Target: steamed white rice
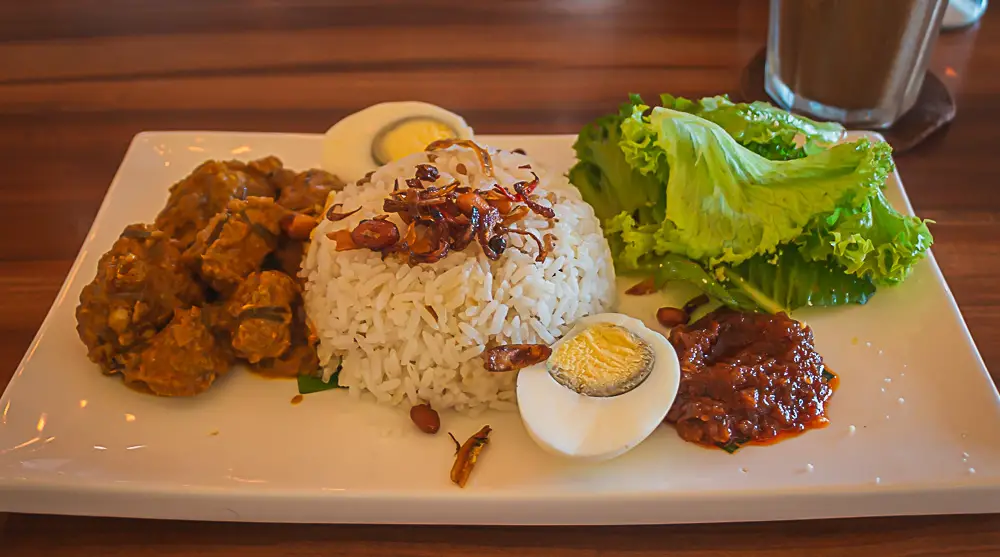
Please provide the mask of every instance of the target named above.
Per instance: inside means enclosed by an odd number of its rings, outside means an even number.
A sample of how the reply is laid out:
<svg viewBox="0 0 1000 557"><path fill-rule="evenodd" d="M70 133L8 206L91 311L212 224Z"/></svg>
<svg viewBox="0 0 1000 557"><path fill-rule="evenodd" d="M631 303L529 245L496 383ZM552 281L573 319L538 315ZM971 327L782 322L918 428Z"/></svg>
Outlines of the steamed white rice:
<svg viewBox="0 0 1000 557"><path fill-rule="evenodd" d="M554 234L556 247L542 264L534 261L538 249L530 238L510 235L508 247L498 261L488 260L477 243L434 264L412 266L396 257L385 258L365 248L339 252L325 234L338 229L352 229L362 220L382 214L382 202L392 190L394 180L414 177L415 165L429 162L427 154L417 154L380 168L368 184L348 186L334 198L346 211L362 206L361 211L339 222L324 221L316 230L304 264L306 309L319 334L319 353L326 379L335 371L339 356L344 358L338 382L357 398L368 392L381 403L408 406L428 401L437 410L452 408L473 413L486 409L514 410L516 373L487 373L479 356L488 345L519 343L553 343L580 317L605 311L614 304L615 278L608 246L592 209L562 176L549 176L523 154L492 151L497 182L506 185L531 178L530 170L517 168L530 163L542 180L536 191L542 204L553 205L558 219L553 224L533 214L515 226L538 235ZM433 164L442 174L437 184L448 184L454 179L479 190L495 183L485 177L472 150L453 148L437 152ZM469 175L456 173L458 163L465 165ZM402 234L406 227L392 216ZM517 249L526 239L525 253Z"/></svg>

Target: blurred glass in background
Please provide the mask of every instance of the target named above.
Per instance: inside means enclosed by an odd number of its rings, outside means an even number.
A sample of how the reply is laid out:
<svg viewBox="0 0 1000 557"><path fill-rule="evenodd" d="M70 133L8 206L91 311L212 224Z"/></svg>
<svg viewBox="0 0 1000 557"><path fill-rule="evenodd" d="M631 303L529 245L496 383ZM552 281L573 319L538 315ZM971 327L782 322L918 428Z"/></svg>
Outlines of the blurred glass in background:
<svg viewBox="0 0 1000 557"><path fill-rule="evenodd" d="M771 4L765 74L765 90L781 107L823 119L839 121L849 126L879 129L889 127L914 105L923 83L932 48L937 38L947 6L947 0L771 0Z"/></svg>

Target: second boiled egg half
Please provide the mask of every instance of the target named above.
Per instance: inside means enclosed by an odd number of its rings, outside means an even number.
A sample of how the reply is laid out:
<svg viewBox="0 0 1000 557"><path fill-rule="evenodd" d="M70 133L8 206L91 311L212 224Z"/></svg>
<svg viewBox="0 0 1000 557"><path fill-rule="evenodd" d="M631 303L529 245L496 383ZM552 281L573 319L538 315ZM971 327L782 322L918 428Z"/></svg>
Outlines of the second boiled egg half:
<svg viewBox="0 0 1000 557"><path fill-rule="evenodd" d="M387 102L374 105L346 117L334 124L325 134L323 145L323 168L329 172L351 182L359 180L367 173L385 164L422 151L433 141L452 139L473 139L473 131L461 116L435 105L422 102L407 101L403 102Z"/></svg>
<svg viewBox="0 0 1000 557"><path fill-rule="evenodd" d="M621 314L607 313L581 318L566 335L552 346L552 353L547 361L520 370L517 380L517 401L522 420L530 436L544 449L563 456L594 460L610 459L627 452L648 437L664 419L677 394L680 380L680 368L676 352L666 338L645 326L641 321Z"/></svg>

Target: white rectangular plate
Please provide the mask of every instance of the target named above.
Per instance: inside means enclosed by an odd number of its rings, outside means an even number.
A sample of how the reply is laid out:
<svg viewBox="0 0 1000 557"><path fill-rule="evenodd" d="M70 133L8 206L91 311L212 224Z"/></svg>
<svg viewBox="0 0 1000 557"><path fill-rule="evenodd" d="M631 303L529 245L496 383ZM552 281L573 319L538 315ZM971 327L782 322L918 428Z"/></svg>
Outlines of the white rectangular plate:
<svg viewBox="0 0 1000 557"><path fill-rule="evenodd" d="M143 396L100 374L76 336L74 310L82 287L94 277L97 260L129 222L151 221L166 200L168 187L205 159L256 158L274 153L295 169L319 166L320 136L304 135L172 132L139 134L132 143L69 276L0 402L0 511L211 520L471 524L620 524L774 520L805 518L1000 511L1000 400L934 259L923 260L902 287L881 291L866 305L798 313L814 329L819 350L842 380L830 407L831 426L771 446L747 447L733 455L683 442L670 426L662 426L646 442L621 458L599 465L568 462L542 452L528 438L516 413L487 413L473 419L444 414L442 433L431 438L415 429L401 410L349 399L341 390L308 395L300 405L289 404L297 389L293 381L264 380L245 372L231 373L206 394L188 400ZM554 172L564 172L573 162L570 136L480 136L484 143L505 148L521 147ZM448 481L454 448L444 430L463 439L488 422L495 429L466 490ZM898 176L888 182L889 197L898 208L909 210ZM656 300L641 298L636 316L652 323Z"/></svg>

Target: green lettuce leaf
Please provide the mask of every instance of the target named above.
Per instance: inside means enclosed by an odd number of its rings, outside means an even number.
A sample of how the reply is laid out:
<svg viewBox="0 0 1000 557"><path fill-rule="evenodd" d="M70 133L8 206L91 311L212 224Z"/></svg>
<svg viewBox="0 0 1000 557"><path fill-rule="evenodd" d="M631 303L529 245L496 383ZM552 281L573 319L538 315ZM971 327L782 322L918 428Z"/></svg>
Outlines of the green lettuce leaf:
<svg viewBox="0 0 1000 557"><path fill-rule="evenodd" d="M606 116L583 130L574 146L579 160L568 175L601 220L619 273L652 273L659 286L675 280L690 283L719 302L740 310L788 311L804 306L823 306L866 302L879 286L899 283L933 242L925 221L895 212L881 191L893 165L889 145L864 139L851 143L828 146L843 136L843 127L795 116L765 103L733 103L723 96L694 101L663 94L661 107L649 108L634 94L618 113Z"/></svg>
<svg viewBox="0 0 1000 557"><path fill-rule="evenodd" d="M602 221L624 212L635 213L652 222L660 222L665 216L665 192L660 182L653 178L644 176L628 164L619 146L621 139L621 123L626 115L631 115L633 103L626 103L619 114L602 117L582 130L573 146L579 162L569 170L569 179L580 191ZM642 102L635 95L632 102Z"/></svg>
<svg viewBox="0 0 1000 557"><path fill-rule="evenodd" d="M713 266L723 263L738 264L754 256L772 253L779 244L788 243L800 236L817 215L831 214L838 206L857 210L869 196L880 188L893 167L888 145L863 139L853 143L841 144L814 155L787 161L771 161L743 147L720 126L697 116L668 109L654 108L647 120L637 106L631 117L623 121L621 148L628 163L644 175L653 176L660 172L652 165L664 165L670 168L666 186L666 217L654 232L644 226L641 231L653 234L653 248L658 254L677 253ZM648 239L637 243L635 235L626 249L626 259L639 257L634 251L648 248Z"/></svg>
<svg viewBox="0 0 1000 557"><path fill-rule="evenodd" d="M748 311L755 311L760 305L758 301L747 295L745 289L731 289L729 285L719 281L715 276L697 263L678 254L667 254L659 257L646 257L637 269L637 273L648 276L652 275L657 288L661 289L671 282L682 282L691 284L703 293L727 306ZM775 309L782 310L774 302Z"/></svg>
<svg viewBox="0 0 1000 557"><path fill-rule="evenodd" d="M661 105L666 108L693 114L717 124L739 143L752 151L771 160L790 160L814 153L841 140L846 132L841 125L833 122L822 123L784 111L765 102L734 103L724 96L707 97L696 101L665 94L661 96Z"/></svg>
<svg viewBox="0 0 1000 557"><path fill-rule="evenodd" d="M810 232L798 241L802 253L807 259L820 261L831 259L843 268L844 272L873 280L877 285L894 285L905 279L915 263L923 257L933 241L926 222L916 217L903 215L891 206L882 191L875 191L861 206L854 208L838 208L817 222Z"/></svg>
<svg viewBox="0 0 1000 557"><path fill-rule="evenodd" d="M729 307L743 311L790 312L801 307L812 306L816 307L866 303L875 292L876 287L870 280L844 273L831 261L806 261L794 246L782 246L780 254L769 258L757 256L735 267L721 265L711 272L695 262L676 254L644 258L636 273L654 276L657 288L662 288L671 282L689 283L713 299Z"/></svg>
<svg viewBox="0 0 1000 557"><path fill-rule="evenodd" d="M757 306L771 313L778 311L788 312L806 306L834 306L854 303L864 305L875 292L875 284L869 279L845 273L833 261L807 261L795 246L783 246L776 257L769 258L756 256L735 267L722 267L721 272L726 279L725 284L735 293L739 293L755 302Z"/></svg>

